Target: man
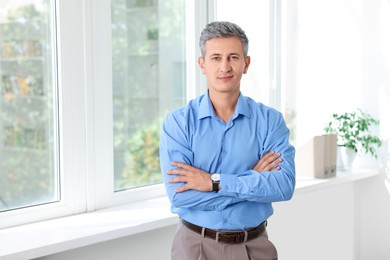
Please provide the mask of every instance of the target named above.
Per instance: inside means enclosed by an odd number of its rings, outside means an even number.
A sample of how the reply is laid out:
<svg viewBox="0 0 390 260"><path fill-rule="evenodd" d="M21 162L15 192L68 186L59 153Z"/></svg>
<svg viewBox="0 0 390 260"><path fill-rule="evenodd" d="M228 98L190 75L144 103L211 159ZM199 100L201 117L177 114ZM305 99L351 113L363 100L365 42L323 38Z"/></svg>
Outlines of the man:
<svg viewBox="0 0 390 260"><path fill-rule="evenodd" d="M242 95L240 91L240 83L242 75L247 73L250 61L248 54L248 40L243 30L235 24L228 22L211 22L201 33L200 42L201 56L198 60L201 71L207 77L208 89L206 93L191 101L185 106L169 114L164 121L160 143L160 156L162 172L167 193L172 205L172 211L180 216L180 220L172 247L172 260L209 259L216 260L241 259L277 259L277 250L268 237L265 229L267 220L273 213L272 202L288 200L292 197L295 185L295 166L294 162L295 150L289 142L289 131L281 114L277 111Z"/></svg>

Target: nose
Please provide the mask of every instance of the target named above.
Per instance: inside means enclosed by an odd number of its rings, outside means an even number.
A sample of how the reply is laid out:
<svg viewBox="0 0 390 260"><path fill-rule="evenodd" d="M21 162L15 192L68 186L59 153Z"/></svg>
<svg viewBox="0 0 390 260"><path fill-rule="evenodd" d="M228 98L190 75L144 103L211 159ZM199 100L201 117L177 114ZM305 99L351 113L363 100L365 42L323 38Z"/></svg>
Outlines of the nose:
<svg viewBox="0 0 390 260"><path fill-rule="evenodd" d="M223 59L221 63L220 70L222 72L227 72L231 70L231 66L230 61L229 59Z"/></svg>

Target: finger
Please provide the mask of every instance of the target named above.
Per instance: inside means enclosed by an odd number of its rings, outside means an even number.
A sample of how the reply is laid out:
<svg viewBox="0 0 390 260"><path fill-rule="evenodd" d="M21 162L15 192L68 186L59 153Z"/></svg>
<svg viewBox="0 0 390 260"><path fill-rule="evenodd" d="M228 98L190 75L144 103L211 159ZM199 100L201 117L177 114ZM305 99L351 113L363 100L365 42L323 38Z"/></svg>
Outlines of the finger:
<svg viewBox="0 0 390 260"><path fill-rule="evenodd" d="M201 170L197 168L184 163L177 162L173 162L173 165L184 171L188 174L189 173L197 173L202 172Z"/></svg>
<svg viewBox="0 0 390 260"><path fill-rule="evenodd" d="M168 182L171 183L184 182L182 183L186 182L186 178L184 177L178 176L180 177L176 177L168 179Z"/></svg>
<svg viewBox="0 0 390 260"><path fill-rule="evenodd" d="M279 156L280 156L280 153L276 153L276 152L272 150L270 151L264 155L263 154L262 159L267 160L273 160L271 159Z"/></svg>
<svg viewBox="0 0 390 260"><path fill-rule="evenodd" d="M191 170L196 169L196 168L189 165L185 163L173 161L172 160L171 164L176 167L187 170Z"/></svg>
<svg viewBox="0 0 390 260"><path fill-rule="evenodd" d="M282 160L280 157L280 153L277 153L270 155L268 152L267 156L263 156L258 162L253 169L260 172L263 171L268 171L273 169L276 165L282 161Z"/></svg>
<svg viewBox="0 0 390 260"><path fill-rule="evenodd" d="M273 150L270 151L266 153L266 154L261 157L265 159L267 159L265 158L272 157L274 154L275 156L275 151Z"/></svg>
<svg viewBox="0 0 390 260"><path fill-rule="evenodd" d="M256 163L255 167L258 167L264 163L264 161L266 161L273 156L274 156L274 151L271 151L262 156L258 162Z"/></svg>
<svg viewBox="0 0 390 260"><path fill-rule="evenodd" d="M263 164L267 165L272 163L273 162L277 161L280 157L280 153L276 153L264 159L264 163Z"/></svg>
<svg viewBox="0 0 390 260"><path fill-rule="evenodd" d="M277 165L278 167L278 164L282 162L282 159L280 158L278 158L276 159L270 163L265 166L264 169L265 171L269 171L273 170Z"/></svg>
<svg viewBox="0 0 390 260"><path fill-rule="evenodd" d="M178 169L172 169L167 171L166 174L171 175L186 175L188 172L182 169L176 168Z"/></svg>
<svg viewBox="0 0 390 260"><path fill-rule="evenodd" d="M176 189L175 188L175 192L179 193L182 192L183 192L189 189L189 187L188 189L186 185L184 185L180 187Z"/></svg>
<svg viewBox="0 0 390 260"><path fill-rule="evenodd" d="M255 168L263 167L271 162L280 156L280 155L278 152L276 155L274 151L270 151L261 157L259 161L256 163Z"/></svg>

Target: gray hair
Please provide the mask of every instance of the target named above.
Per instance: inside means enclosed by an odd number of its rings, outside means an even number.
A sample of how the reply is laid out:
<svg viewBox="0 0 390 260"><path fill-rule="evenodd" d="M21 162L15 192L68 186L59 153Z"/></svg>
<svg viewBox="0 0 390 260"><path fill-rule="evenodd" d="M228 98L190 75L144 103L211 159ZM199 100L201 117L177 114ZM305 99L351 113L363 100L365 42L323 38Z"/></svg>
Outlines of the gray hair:
<svg viewBox="0 0 390 260"><path fill-rule="evenodd" d="M208 24L202 32L200 37L199 44L200 49L202 57L205 58L205 45L207 41L215 38L219 38L236 37L240 39L242 43L244 56L246 57L248 54L248 45L249 41L244 31L237 25L233 23L224 21L216 21Z"/></svg>

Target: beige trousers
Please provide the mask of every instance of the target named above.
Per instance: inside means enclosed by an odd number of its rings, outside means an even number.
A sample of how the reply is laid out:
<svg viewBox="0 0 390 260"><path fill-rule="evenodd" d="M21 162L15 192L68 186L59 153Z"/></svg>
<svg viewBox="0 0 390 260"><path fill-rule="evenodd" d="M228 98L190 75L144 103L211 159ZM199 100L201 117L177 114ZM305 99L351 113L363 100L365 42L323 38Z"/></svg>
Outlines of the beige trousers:
<svg viewBox="0 0 390 260"><path fill-rule="evenodd" d="M171 260L277 260L278 258L276 249L272 242L269 240L266 230L263 234L256 238L246 242L238 244L225 244L209 238L205 238L198 234L190 230L180 222L179 222L172 246L171 255Z"/></svg>

